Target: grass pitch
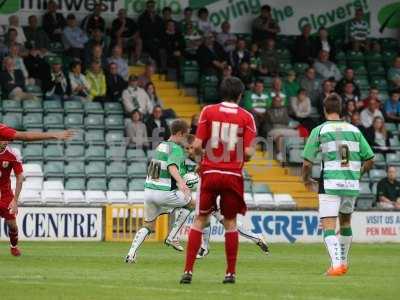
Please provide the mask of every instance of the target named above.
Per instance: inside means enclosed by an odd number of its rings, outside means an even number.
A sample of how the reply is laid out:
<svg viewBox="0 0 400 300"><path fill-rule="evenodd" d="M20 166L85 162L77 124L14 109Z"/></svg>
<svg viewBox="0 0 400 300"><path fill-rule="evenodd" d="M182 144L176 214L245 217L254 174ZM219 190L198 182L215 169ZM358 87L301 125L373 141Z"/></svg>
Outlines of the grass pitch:
<svg viewBox="0 0 400 300"><path fill-rule="evenodd" d="M0 299L27 299L31 300L64 299L199 299L204 300L221 299L308 299L340 300L353 299L397 299L400 292L399 276L400 268L399 245L391 244L376 245L356 244L351 248L351 267L347 276L336 278L328 278L321 275L327 267L328 257L322 244L272 244L270 256L264 256L254 244L241 244L236 285L222 285L225 266L223 244L213 243L210 255L197 263L192 285L182 286L178 284L183 269L184 255L157 243L145 243L140 250L137 264L127 265L122 260L129 247L127 243L106 243L24 242L20 244L24 255L19 258L10 257L7 243L0 243Z"/></svg>

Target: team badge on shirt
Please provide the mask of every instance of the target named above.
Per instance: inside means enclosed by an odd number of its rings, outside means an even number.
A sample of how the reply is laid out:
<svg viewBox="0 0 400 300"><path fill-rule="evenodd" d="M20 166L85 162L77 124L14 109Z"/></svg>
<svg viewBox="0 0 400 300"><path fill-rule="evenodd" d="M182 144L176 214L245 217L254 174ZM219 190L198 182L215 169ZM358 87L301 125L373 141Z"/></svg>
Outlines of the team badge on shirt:
<svg viewBox="0 0 400 300"><path fill-rule="evenodd" d="M4 168L8 168L9 164L9 162L8 161L4 161L3 163L2 161L2 167Z"/></svg>

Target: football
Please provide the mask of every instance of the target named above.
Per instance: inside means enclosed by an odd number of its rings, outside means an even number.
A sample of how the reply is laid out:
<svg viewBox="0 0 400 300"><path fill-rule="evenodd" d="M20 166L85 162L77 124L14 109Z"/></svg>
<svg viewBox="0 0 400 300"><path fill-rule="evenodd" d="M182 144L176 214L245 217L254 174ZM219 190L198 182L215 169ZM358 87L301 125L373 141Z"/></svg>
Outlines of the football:
<svg viewBox="0 0 400 300"><path fill-rule="evenodd" d="M193 172L190 172L186 174L185 173L184 177L183 177L186 183L186 184L190 189L195 190L197 187L198 181L199 183L199 178L198 174Z"/></svg>

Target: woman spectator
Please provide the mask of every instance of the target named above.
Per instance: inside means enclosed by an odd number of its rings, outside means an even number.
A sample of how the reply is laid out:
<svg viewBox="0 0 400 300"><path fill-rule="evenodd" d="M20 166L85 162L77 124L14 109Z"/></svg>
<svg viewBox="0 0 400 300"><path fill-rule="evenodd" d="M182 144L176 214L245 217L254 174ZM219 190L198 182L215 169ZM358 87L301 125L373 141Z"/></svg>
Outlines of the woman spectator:
<svg viewBox="0 0 400 300"><path fill-rule="evenodd" d="M162 100L158 97L155 86L153 82L148 82L145 86L145 90L149 97L151 102L151 104L153 107L158 106L163 107ZM163 114L164 118L168 119L172 118L176 118L176 114L174 110L172 109L163 109Z"/></svg>
<svg viewBox="0 0 400 300"><path fill-rule="evenodd" d="M272 83L272 87L270 93L270 99L273 99L278 96L283 101L283 105L288 106L289 103L287 94L284 92L282 84L282 80L278 77L277 77L273 79Z"/></svg>
<svg viewBox="0 0 400 300"><path fill-rule="evenodd" d="M134 110L131 115L131 119L126 120L125 125L127 137L129 138L129 146L133 148L147 150L148 145L148 141L147 130L146 126L142 121L142 116L139 110Z"/></svg>
<svg viewBox="0 0 400 300"><path fill-rule="evenodd" d="M199 20L198 21L198 30L204 35L213 31L213 27L208 18L209 18L209 11L206 9L208 8L202 7L204 8L200 8L198 12L198 16Z"/></svg>
<svg viewBox="0 0 400 300"><path fill-rule="evenodd" d="M351 123L353 114L357 112L357 108L356 103L354 100L350 100L345 103L345 106L343 114L343 119L348 122Z"/></svg>
<svg viewBox="0 0 400 300"><path fill-rule="evenodd" d="M296 74L295 71L291 70L288 73L286 80L284 82L284 88L286 93L289 98L291 97L295 97L297 96L300 89L300 85L296 78Z"/></svg>
<svg viewBox="0 0 400 300"><path fill-rule="evenodd" d="M313 51L313 56L317 58L317 56L321 50L323 50L329 53L330 58L333 60L335 59L335 46L332 40L328 35L329 35L328 31L325 27L321 27L318 32L318 34L314 42Z"/></svg>
<svg viewBox="0 0 400 300"><path fill-rule="evenodd" d="M307 94L306 90L302 89L300 89L295 97L291 97L290 102L291 113L291 117L296 120L309 130L313 128L314 127L314 123L310 117L311 113L311 101Z"/></svg>
<svg viewBox="0 0 400 300"><path fill-rule="evenodd" d="M380 153L384 154L393 152L393 150L390 150L390 140L393 136L391 132L386 130L384 120L382 117L375 117L373 121L372 126L366 130L366 138L369 143L373 149L375 153Z"/></svg>
<svg viewBox="0 0 400 300"><path fill-rule="evenodd" d="M90 84L84 75L81 73L82 69L81 63L79 61L75 61L71 63L69 78L71 86L71 94L73 99L76 100L89 100L90 98L90 91L91 87Z"/></svg>
<svg viewBox="0 0 400 300"><path fill-rule="evenodd" d="M17 15L11 15L9 18L9 24L8 28L11 29L11 28L16 30L18 34L17 35L17 42L22 45L27 41L23 28L20 25L19 19Z"/></svg>
<svg viewBox="0 0 400 300"><path fill-rule="evenodd" d="M98 102L104 102L106 99L106 81L105 76L102 69L101 62L99 61L93 61L91 64L90 70L87 71L86 76L88 82L90 87L89 91L90 95L90 100Z"/></svg>
<svg viewBox="0 0 400 300"><path fill-rule="evenodd" d="M22 74L23 73L25 80L27 80L27 83L33 84L34 82L34 80L28 80L29 76L28 71L25 65L24 61L20 55L20 51L18 46L16 45L12 45L9 49L9 56L13 59L16 71L17 70L21 70Z"/></svg>
<svg viewBox="0 0 400 300"><path fill-rule="evenodd" d="M175 22L171 20L167 21L165 30L161 36L160 54L161 64L161 73L167 74L168 69L177 69L180 60L182 56L182 53L184 48L183 39L181 35L177 30L175 26Z"/></svg>

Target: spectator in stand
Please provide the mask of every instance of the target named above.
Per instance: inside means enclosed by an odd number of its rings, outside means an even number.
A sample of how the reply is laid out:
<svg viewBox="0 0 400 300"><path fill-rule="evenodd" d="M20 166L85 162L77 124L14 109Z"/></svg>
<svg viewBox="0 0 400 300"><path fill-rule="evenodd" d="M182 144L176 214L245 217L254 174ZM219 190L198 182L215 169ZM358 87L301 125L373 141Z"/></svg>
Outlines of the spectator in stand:
<svg viewBox="0 0 400 300"><path fill-rule="evenodd" d="M302 89L299 89L297 95L293 97L290 98L290 115L293 119L297 121L310 131L314 126L315 125L313 121L310 116L311 114L311 103L310 99L307 94L306 90Z"/></svg>
<svg viewBox="0 0 400 300"><path fill-rule="evenodd" d="M150 0L146 2L146 10L139 16L138 23L141 36L143 43L143 47L144 51L148 53L158 64L160 64L159 51L160 47L160 43L163 26L163 21L161 17L157 13L155 7L155 1Z"/></svg>
<svg viewBox="0 0 400 300"><path fill-rule="evenodd" d="M364 13L361 7L355 10L355 18L349 22L348 29L349 41L353 49L357 48L358 49L363 48L361 49L368 50L369 45L368 44L368 37L370 33L369 24L364 18Z"/></svg>
<svg viewBox="0 0 400 300"><path fill-rule="evenodd" d="M95 30L99 30L104 33L106 28L106 24L105 19L101 17L102 9L103 11L103 6L101 2L99 2L94 5L93 13L86 16L82 21L82 29L90 36L93 32Z"/></svg>
<svg viewBox="0 0 400 300"><path fill-rule="evenodd" d="M193 115L191 119L190 134L196 135L199 119L199 114L197 113Z"/></svg>
<svg viewBox="0 0 400 300"><path fill-rule="evenodd" d="M23 29L20 25L19 19L17 15L11 15L8 20L9 20L8 30L9 29L15 29L17 32L17 43L23 45L25 44L27 40Z"/></svg>
<svg viewBox="0 0 400 300"><path fill-rule="evenodd" d="M209 20L209 11L204 7L203 7L198 10L198 23L197 25L198 29L202 35L206 35L213 32L213 27L210 21Z"/></svg>
<svg viewBox="0 0 400 300"><path fill-rule="evenodd" d="M155 106L150 117L146 120L147 136L149 137L152 144L152 148L155 148L161 141L166 140L170 137L170 134L169 127L162 113L162 108L159 106Z"/></svg>
<svg viewBox="0 0 400 300"><path fill-rule="evenodd" d="M250 66L253 72L258 76L265 76L268 74L268 70L262 65L260 57L260 51L258 46L256 43L252 43L251 47L250 48Z"/></svg>
<svg viewBox="0 0 400 300"><path fill-rule="evenodd" d="M111 37L113 45L118 45L127 50L130 54L134 63L139 62L142 54L143 44L142 38L141 38L138 25L133 19L127 17L127 13L126 9L120 9L118 12L118 17L112 22L111 31Z"/></svg>
<svg viewBox="0 0 400 300"><path fill-rule="evenodd" d="M183 31L184 47L184 56L189 60L195 60L196 58L196 53L198 49L202 43L203 38L195 27L193 23L188 22L185 26L185 31Z"/></svg>
<svg viewBox="0 0 400 300"><path fill-rule="evenodd" d="M400 123L400 101L399 103L400 95L400 89L396 89L398 90L391 90L390 93L390 98L385 102L384 107L385 114L387 122Z"/></svg>
<svg viewBox="0 0 400 300"><path fill-rule="evenodd" d="M69 76L69 80L71 87L71 95L74 100L81 100L85 101L90 99L90 91L91 87L90 84L86 78L84 74L82 74L82 66L80 62L75 60L71 64Z"/></svg>
<svg viewBox="0 0 400 300"><path fill-rule="evenodd" d="M313 39L312 41L311 35L311 31L312 29L310 24L307 24L302 27L302 30L301 35L297 37L295 42L293 52L292 50L294 61L300 63L307 63L309 64L313 62L314 46Z"/></svg>
<svg viewBox="0 0 400 300"><path fill-rule="evenodd" d="M347 121L347 122L351 123L352 117L354 113L358 112L356 104L357 103L353 100L349 100L344 104L345 106L343 113L343 120Z"/></svg>
<svg viewBox="0 0 400 300"><path fill-rule="evenodd" d="M395 88L400 88L400 56L397 56L395 60L394 61L393 66L388 70L387 77L391 85Z"/></svg>
<svg viewBox="0 0 400 300"><path fill-rule="evenodd" d="M109 42L107 41L107 37L104 34L100 29L94 29L91 34L90 38L86 44L85 45L85 65L89 66L92 60L92 56L94 56L102 61L102 64L106 64L109 51ZM101 57L100 59L98 55L94 55L93 48L98 46L100 45L101 46ZM97 54L100 50L95 50Z"/></svg>
<svg viewBox="0 0 400 300"><path fill-rule="evenodd" d="M63 39L64 47L66 50L67 55L68 55L81 60L82 62L84 59L84 49L85 45L88 41L88 38L85 32L78 26L76 18L74 14L69 14L67 17L67 25L64 29L63 35Z"/></svg>
<svg viewBox="0 0 400 300"><path fill-rule="evenodd" d="M196 21L192 20L193 16L193 9L190 7L186 7L184 10L183 14L184 14L183 18L180 22L180 30L184 35L187 32L189 24L191 25L193 29L197 32L198 30L198 25Z"/></svg>
<svg viewBox="0 0 400 300"><path fill-rule="evenodd" d="M326 97L327 97L332 93L334 92L333 86L331 81L329 80L325 80L322 84L322 89L318 95L316 99L315 107L316 107L322 119L323 118L324 119L323 115L324 117L323 103Z"/></svg>
<svg viewBox="0 0 400 300"><path fill-rule="evenodd" d="M34 80L30 78L29 79L29 74L24 62L24 61L20 55L20 51L18 46L14 45L10 47L9 52L9 57L11 57L12 58L14 62L14 66L16 70L21 70L21 72L22 72L27 84L34 84Z"/></svg>
<svg viewBox="0 0 400 300"><path fill-rule="evenodd" d="M385 128L385 122L383 118L379 117L375 117L373 121L372 126L366 130L365 135L366 139L370 145L373 149L375 153L383 153L381 154L393 153L394 151L390 149L390 140L393 136L392 133Z"/></svg>
<svg viewBox="0 0 400 300"><path fill-rule="evenodd" d="M107 97L107 101L115 102L119 102L120 101L122 96L122 92L126 89L128 84L127 83L118 73L118 68L117 64L113 63L110 63L108 72L106 74L106 85Z"/></svg>
<svg viewBox="0 0 400 300"><path fill-rule="evenodd" d="M347 67L345 70L343 78L339 81L338 82L335 89L338 94L344 94L345 85L348 83L352 83L353 85L354 90L353 93L358 97L360 97L360 89L356 82L355 81L355 76L354 71L351 67Z"/></svg>
<svg viewBox="0 0 400 300"><path fill-rule="evenodd" d="M28 77L34 79L34 81L38 86L42 87L43 83L48 79L50 73L50 69L49 65L46 61L41 55L41 51L33 45L28 45L29 55L23 59L26 69L28 72Z"/></svg>
<svg viewBox="0 0 400 300"><path fill-rule="evenodd" d="M224 49L226 53L230 53L230 52L234 51L237 45L237 38L235 34L231 33L231 26L229 22L228 21L224 21L221 25L221 32L217 34L217 41Z"/></svg>
<svg viewBox="0 0 400 300"><path fill-rule="evenodd" d="M123 58L122 53L123 55L123 50L121 46L117 45L113 47L112 55L108 60L108 64L113 63L115 63L118 67L118 74L125 80L127 80L129 75L128 76L129 70L127 61Z"/></svg>
<svg viewBox="0 0 400 300"><path fill-rule="evenodd" d="M368 128L372 125L374 118L379 117L383 118L383 114L382 113L379 109L379 103L375 100L371 99L367 108L363 109L360 115L362 125L366 128Z"/></svg>
<svg viewBox="0 0 400 300"><path fill-rule="evenodd" d="M100 44L95 44L93 46L89 57L86 57L85 62L85 68L87 68L91 66L92 62L97 61L95 62L100 62L101 66L104 70L107 68L107 60L106 56L104 52L103 46Z"/></svg>
<svg viewBox="0 0 400 300"><path fill-rule="evenodd" d="M251 68L249 63L245 61L242 61L239 67L239 69L237 73L236 74L237 77L240 78L244 85L245 85L246 89L251 89L254 81L254 74Z"/></svg>
<svg viewBox="0 0 400 300"><path fill-rule="evenodd" d="M322 50L319 52L319 56L313 66L316 71L317 75L323 80L333 78L337 81L339 81L342 77L342 75L336 64L335 64L329 60L329 52Z"/></svg>
<svg viewBox="0 0 400 300"><path fill-rule="evenodd" d="M354 92L354 87L353 83L349 82L347 82L344 86L343 94L341 94L342 99L343 101L342 105L344 105L349 101L354 101L356 104L357 109L362 109L364 105L364 104Z"/></svg>
<svg viewBox="0 0 400 300"><path fill-rule="evenodd" d="M203 44L199 48L197 52L197 59L200 70L201 73L205 75L221 75L224 68L227 64L227 60L226 55L222 47L216 42L213 33L209 33L205 36Z"/></svg>
<svg viewBox="0 0 400 300"><path fill-rule="evenodd" d="M124 107L125 111L129 116L136 108L140 111L145 118L152 113L153 109L152 103L148 95L145 90L138 85L138 77L135 75L130 75L128 83L128 88L123 91L122 96L122 100Z"/></svg>
<svg viewBox="0 0 400 300"><path fill-rule="evenodd" d="M388 165L387 168L387 177L382 179L378 182L377 189L377 207L383 209L396 209L394 208L400 209L400 182L396 181L397 175L397 170L394 166Z"/></svg>
<svg viewBox="0 0 400 300"><path fill-rule="evenodd" d="M246 47L246 41L243 39L238 39L236 45L235 49L233 51L229 52L229 63L232 67L236 75L239 70L239 67L242 62L244 62L248 64L250 64L251 53L250 52Z"/></svg>
<svg viewBox="0 0 400 300"><path fill-rule="evenodd" d="M150 61L148 62L147 62L145 66L144 71L141 75L138 76L139 85L141 88L145 88L149 82L150 83L152 80L152 78L155 74L155 70L156 66L155 66L154 62Z"/></svg>
<svg viewBox="0 0 400 300"><path fill-rule="evenodd" d="M175 26L175 21L169 20L166 24L165 32L162 33L161 38L160 54L161 64L161 73L167 74L169 69L177 71L179 63L182 58L183 50L184 48L183 39L181 35L177 30Z"/></svg>
<svg viewBox="0 0 400 300"><path fill-rule="evenodd" d="M278 53L275 47L275 41L272 39L268 39L264 42L264 46L261 48L260 55L261 64L264 69L268 70L268 74L272 76L277 76L279 72L279 58Z"/></svg>
<svg viewBox="0 0 400 300"><path fill-rule="evenodd" d="M62 61L61 57L50 57L49 62L51 66L51 71L48 79L43 82L43 86L44 98L47 100L62 100L60 101L68 100L70 96L71 90L70 84L68 79L63 72L62 67Z"/></svg>
<svg viewBox="0 0 400 300"><path fill-rule="evenodd" d="M42 24L43 29L47 34L51 42L56 43L62 42L63 31L66 24L65 18L62 14L57 12L58 6L57 2L52 0L47 3L47 12L43 15Z"/></svg>
<svg viewBox="0 0 400 300"><path fill-rule="evenodd" d="M294 70L290 70L289 69L288 74L284 82L284 89L287 94L287 96L288 98L295 97L297 96L300 89L301 88L299 83L296 78L296 73Z"/></svg>
<svg viewBox="0 0 400 300"><path fill-rule="evenodd" d="M275 142L277 151L276 155L276 159L283 162L284 139L287 137L299 137L299 133L297 129L290 128L289 125L290 120L288 111L288 107L284 103L283 99L279 96L275 96L272 100L271 108L267 110L266 115L267 121L265 123L269 125L268 136L272 138Z"/></svg>
<svg viewBox="0 0 400 300"><path fill-rule="evenodd" d="M376 100L379 104L379 106L381 106L381 102L379 98L379 89L375 87L371 87L369 90L369 92L368 97L362 100L363 104L362 108L364 108L368 107L368 104L371 99L372 99Z"/></svg>
<svg viewBox="0 0 400 300"><path fill-rule="evenodd" d="M252 24L252 34L254 42L259 44L263 42L268 39L275 39L277 34L280 32L280 28L277 22L273 20L271 12L271 7L268 5L263 5L261 8L261 12L260 16L255 19Z"/></svg>
<svg viewBox="0 0 400 300"><path fill-rule="evenodd" d="M168 6L165 6L162 10L162 14L163 26L162 30L165 31L167 27L167 23L169 22L173 22L177 33L181 33L179 23L173 19L172 14L172 8Z"/></svg>
<svg viewBox="0 0 400 300"><path fill-rule="evenodd" d="M104 73L100 61L93 61L91 64L90 68L87 72L86 74L86 78L90 86L89 93L89 99L96 102L105 102L106 100L106 81Z"/></svg>
<svg viewBox="0 0 400 300"><path fill-rule="evenodd" d="M320 27L318 31L318 36L317 34L315 41L314 39L313 52L313 57L317 57L319 52L323 50L329 53L329 57L333 60L335 59L336 50L335 47L334 42L329 36L328 30L324 27Z"/></svg>
<svg viewBox="0 0 400 300"><path fill-rule="evenodd" d="M316 73L314 68L313 67L309 67L304 74L300 80L300 86L301 88L306 90L307 94L310 98L312 106L317 107L317 103L320 89L321 85L319 80L316 77Z"/></svg>
<svg viewBox="0 0 400 300"><path fill-rule="evenodd" d="M50 41L46 34L44 30L38 27L38 20L36 15L31 15L28 19L28 23L29 25L24 27L24 32L27 40L27 44L29 44L35 48L40 49L42 53L47 53L47 52L50 47Z"/></svg>
<svg viewBox="0 0 400 300"><path fill-rule="evenodd" d="M271 99L273 99L277 97L279 97L282 102L282 105L287 106L288 106L289 102L288 96L284 90L283 89L283 85L282 81L279 77L275 77L272 82L272 86L269 95Z"/></svg>
<svg viewBox="0 0 400 300"><path fill-rule="evenodd" d="M155 86L153 82L148 82L144 88L150 99L152 107L153 106L161 106L163 109L163 114L164 118L168 119L172 119L176 118L176 114L174 110L172 109L164 109L163 107L162 100L158 97Z"/></svg>
<svg viewBox="0 0 400 300"><path fill-rule="evenodd" d="M142 149L146 150L148 146L148 141L147 130L146 126L143 122L142 120L142 116L139 110L134 110L131 115L131 119L126 120L125 125L126 132L127 136L129 139L129 145L131 148Z"/></svg>
<svg viewBox="0 0 400 300"><path fill-rule="evenodd" d="M15 69L14 60L10 57L5 57L3 61L3 71L0 72L0 82L2 94L3 99L22 100L30 100L37 98L26 92L26 85L25 78L21 70Z"/></svg>
<svg viewBox="0 0 400 300"><path fill-rule="evenodd" d="M354 112L351 117L351 124L357 127L364 136L365 136L366 128L362 125L361 120L360 113L358 112Z"/></svg>
<svg viewBox="0 0 400 300"><path fill-rule="evenodd" d="M6 56L9 55L10 49L13 46L15 46L19 48L19 52L21 53L21 56L24 56L26 53L24 45L17 42L17 39L18 33L15 29L11 28L10 28L7 33L4 47L2 50L2 56Z"/></svg>
<svg viewBox="0 0 400 300"><path fill-rule="evenodd" d="M222 82L223 80L227 78L232 77L233 71L232 67L229 65L225 65L222 71L222 77L220 81Z"/></svg>
<svg viewBox="0 0 400 300"><path fill-rule="evenodd" d="M256 80L253 87L251 91L245 93L243 103L243 107L253 115L258 130L258 134L261 136L266 137L266 114L267 110L271 107L271 99L268 94L264 90L264 84L262 80Z"/></svg>

